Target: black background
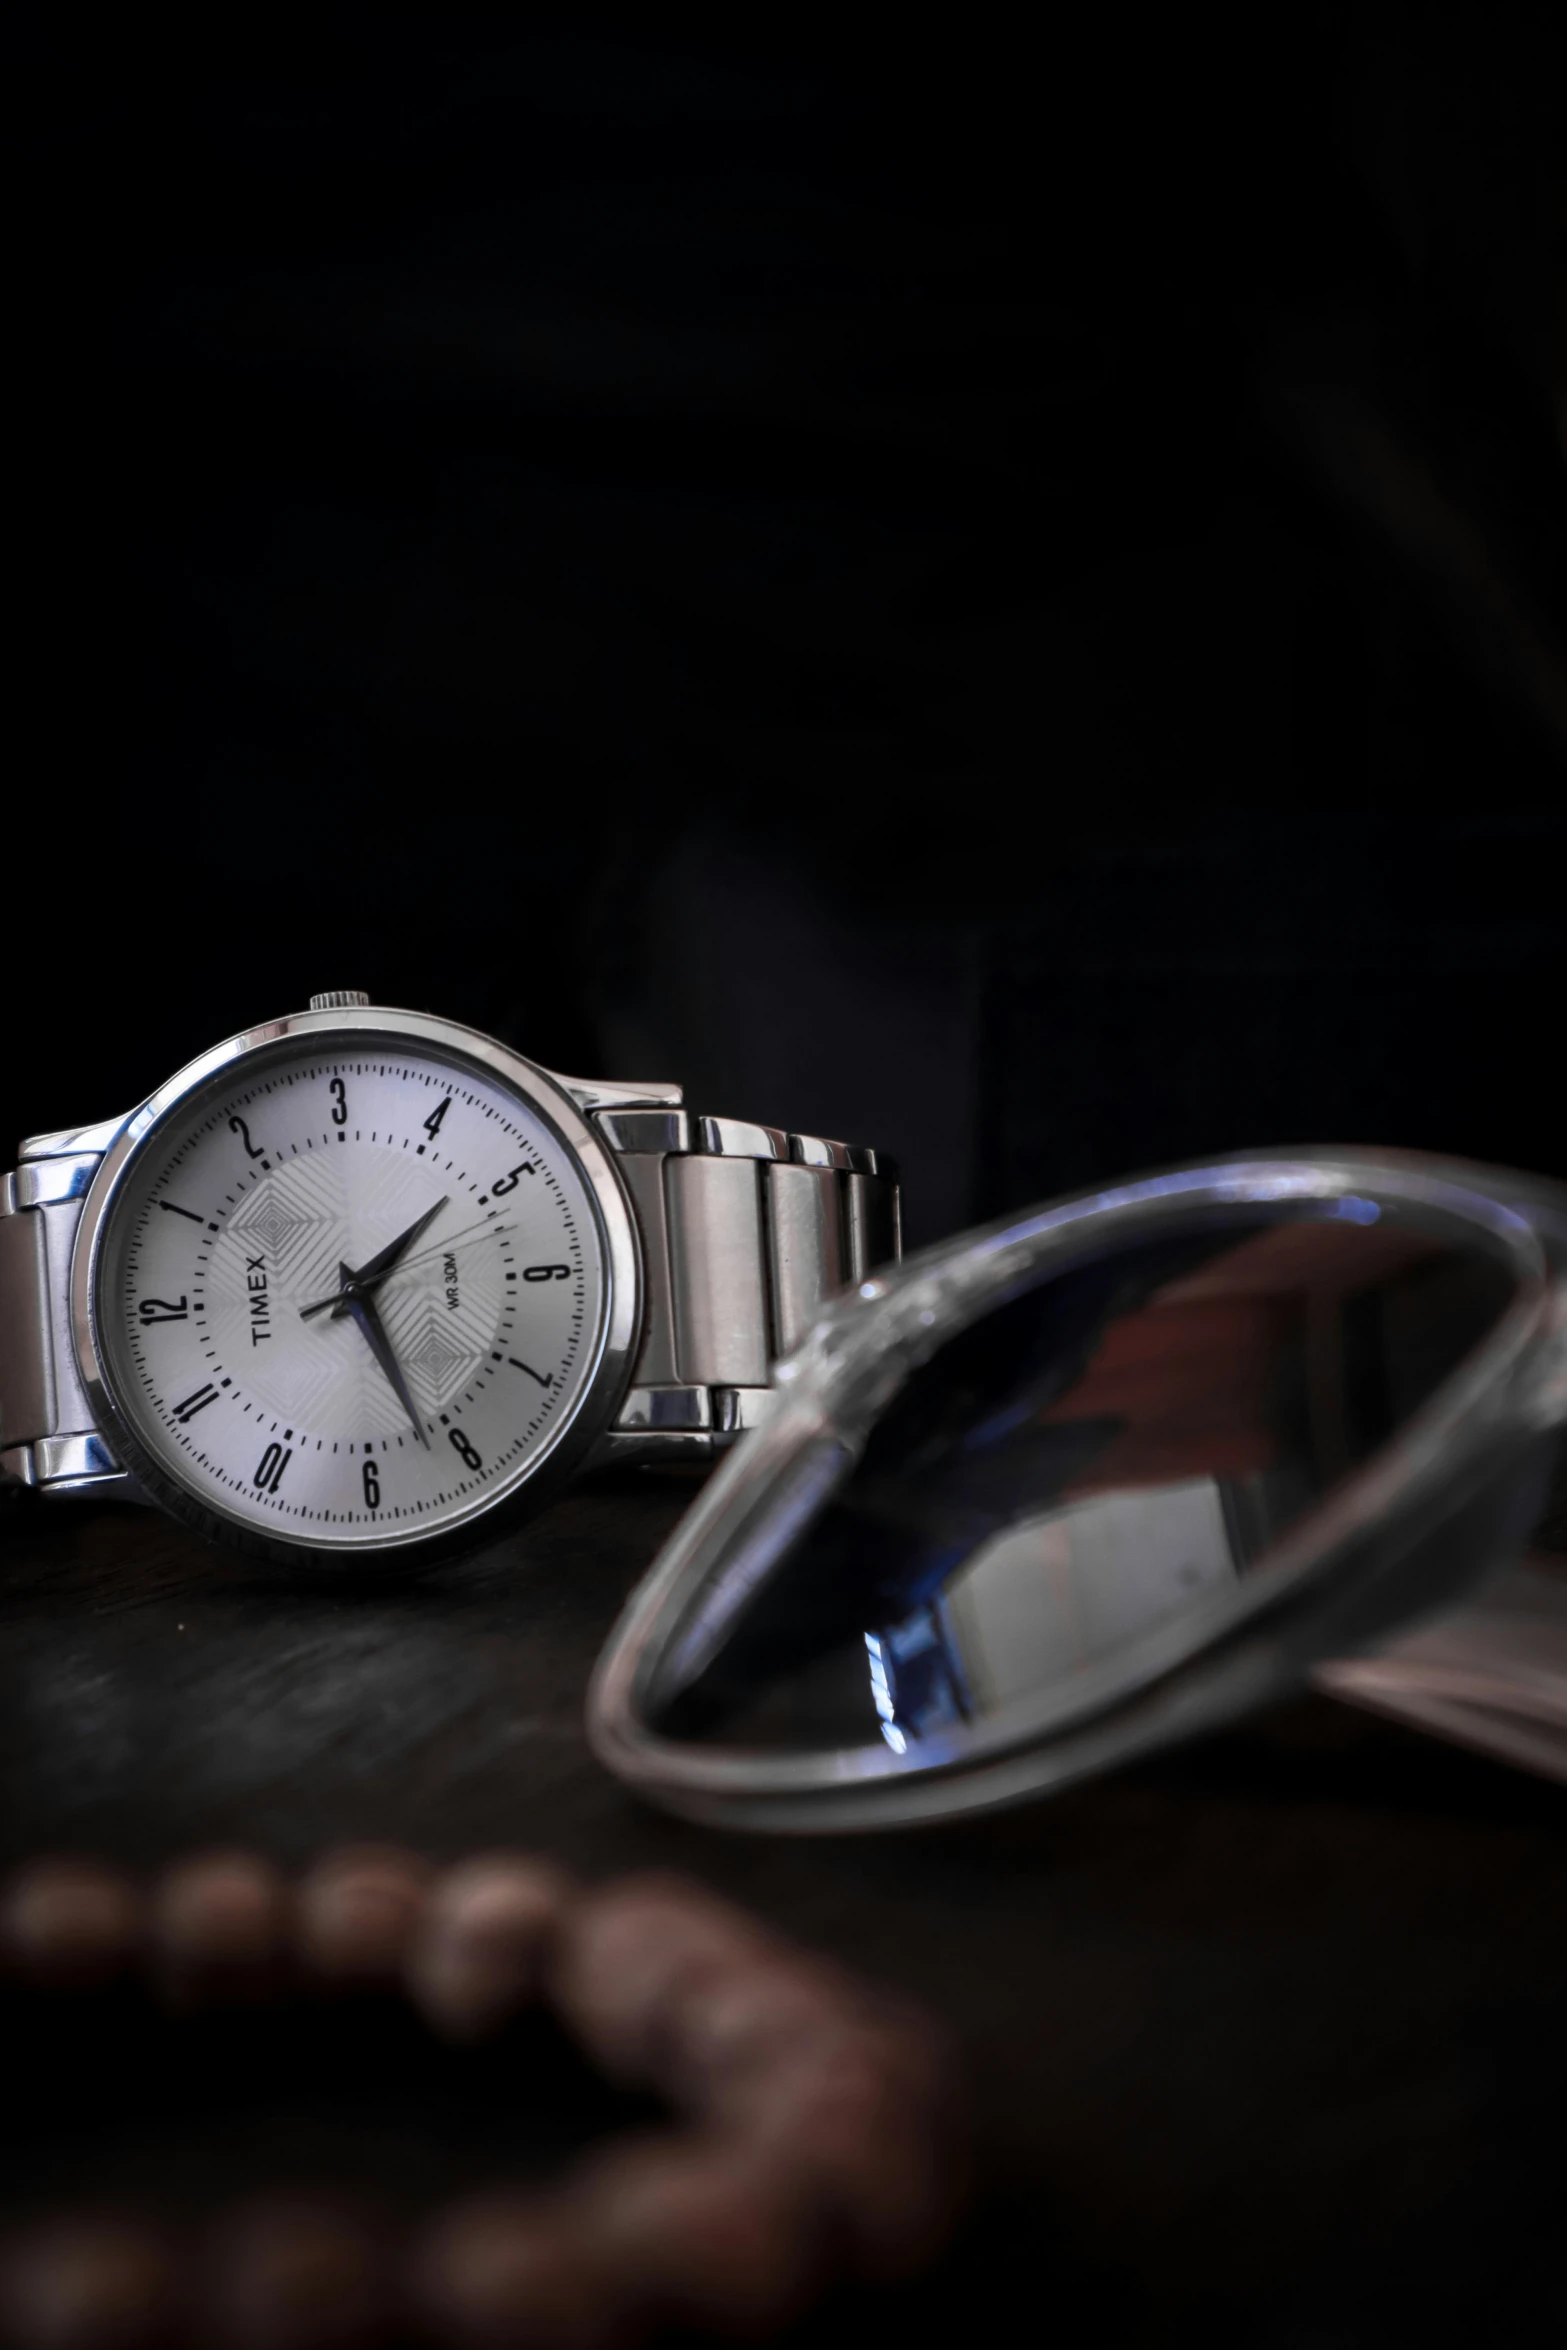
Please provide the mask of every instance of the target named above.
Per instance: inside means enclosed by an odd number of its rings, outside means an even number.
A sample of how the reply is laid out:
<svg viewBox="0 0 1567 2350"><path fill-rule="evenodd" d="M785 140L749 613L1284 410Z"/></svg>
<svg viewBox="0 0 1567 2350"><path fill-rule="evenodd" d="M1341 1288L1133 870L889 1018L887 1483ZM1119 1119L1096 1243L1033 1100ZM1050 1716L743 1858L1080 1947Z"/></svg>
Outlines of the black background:
<svg viewBox="0 0 1567 2350"><path fill-rule="evenodd" d="M1557 1013L1564 991L1567 529L1561 432L1561 48L1552 10L1379 7L1108 23L819 30L766 22L537 32L505 12L317 11L309 29L70 25L38 11L9 78L23 177L13 370L13 760L6 831L18 956L5 1012L12 1125L33 1129L117 1110L218 1036L335 983L470 1018L567 1070L684 1077L697 1104L880 1142L904 1161L913 1239L1064 1186L1185 1152L1301 1138L1399 1141L1564 1170Z"/></svg>

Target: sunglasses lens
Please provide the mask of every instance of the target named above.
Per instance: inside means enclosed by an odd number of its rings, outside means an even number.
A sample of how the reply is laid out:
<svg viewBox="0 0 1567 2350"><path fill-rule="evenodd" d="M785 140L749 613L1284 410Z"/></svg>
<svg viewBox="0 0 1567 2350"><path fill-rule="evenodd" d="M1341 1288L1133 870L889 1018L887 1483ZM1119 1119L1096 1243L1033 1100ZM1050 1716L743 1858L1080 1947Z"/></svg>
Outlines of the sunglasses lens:
<svg viewBox="0 0 1567 2350"><path fill-rule="evenodd" d="M793 1756L864 1750L914 1769L947 1765L1063 1696L1159 1670L1194 1624L1211 1622L1290 1530L1392 1438L1483 1341L1513 1296L1512 1275L1487 1251L1436 1240L1353 1199L1309 1215L1248 1210L1051 1273L939 1344L899 1391L850 1469L758 1580L717 1577L697 1599L645 1691L649 1726L664 1737Z"/></svg>

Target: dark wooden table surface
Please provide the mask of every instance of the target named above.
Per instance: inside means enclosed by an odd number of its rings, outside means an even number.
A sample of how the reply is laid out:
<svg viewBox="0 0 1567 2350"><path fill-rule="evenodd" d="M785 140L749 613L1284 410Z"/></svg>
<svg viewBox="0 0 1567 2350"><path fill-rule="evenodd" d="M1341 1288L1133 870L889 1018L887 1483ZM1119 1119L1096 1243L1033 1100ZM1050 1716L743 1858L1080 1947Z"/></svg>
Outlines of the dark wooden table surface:
<svg viewBox="0 0 1567 2350"><path fill-rule="evenodd" d="M519 1536L461 1566L374 1587L280 1576L207 1549L162 1517L126 1510L15 1508L0 1519L0 1760L5 1858L64 1847L150 1867L183 1847L239 1840L296 1864L334 1838L393 1838L444 1856L499 1842L541 1849L590 1874L660 1863L695 1872L788 1929L924 1996L955 2026L973 2065L985 2188L963 2239L931 2281L880 2302L841 2302L806 2324L808 2341L888 2327L916 2341L1017 2325L1065 2344L1305 2350L1459 2342L1493 2350L1563 2338L1567 2184L1567 1800L1560 1790L1317 1699L1050 1803L965 1826L875 1838L770 1842L700 1830L639 1807L588 1756L579 1723L585 1677L622 1600L692 1492L688 1483L648 1477L581 1490ZM505 2166L538 2168L614 2122L618 2109L537 2027L517 2037L505 2065L438 2055L400 2018L168 2024L141 2010L63 2008L11 1994L3 2002L8 2093L0 2134L0 2201L13 2212L54 2195L136 2193L182 2205L283 2177L338 2178L414 2206Z"/></svg>

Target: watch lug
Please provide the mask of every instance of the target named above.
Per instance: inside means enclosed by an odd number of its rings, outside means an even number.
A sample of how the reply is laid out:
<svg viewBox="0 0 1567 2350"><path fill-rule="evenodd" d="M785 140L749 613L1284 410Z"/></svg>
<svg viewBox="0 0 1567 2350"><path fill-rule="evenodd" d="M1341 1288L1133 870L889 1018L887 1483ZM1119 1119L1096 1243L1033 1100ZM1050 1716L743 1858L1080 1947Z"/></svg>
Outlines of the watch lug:
<svg viewBox="0 0 1567 2350"><path fill-rule="evenodd" d="M10 1493L34 1489L37 1483L31 1443L26 1443L0 1450L0 1492Z"/></svg>
<svg viewBox="0 0 1567 2350"><path fill-rule="evenodd" d="M583 1112L611 1109L678 1107L683 1103L683 1087L677 1083L654 1081L589 1081L568 1077L558 1072L549 1072Z"/></svg>
<svg viewBox="0 0 1567 2350"><path fill-rule="evenodd" d="M586 1472L632 1465L667 1465L671 1463L708 1462L715 1458L722 1442L709 1430L657 1431L616 1428L601 1432L585 1462Z"/></svg>
<svg viewBox="0 0 1567 2350"><path fill-rule="evenodd" d="M776 1400L774 1389L694 1386L650 1386L629 1390L615 1425L601 1434L590 1458L590 1466L599 1467L617 1463L704 1459L719 1456L747 1431L760 1425Z"/></svg>
<svg viewBox="0 0 1567 2350"><path fill-rule="evenodd" d="M49 1500L91 1499L154 1506L149 1495L134 1476L121 1467L105 1440L96 1431L41 1438L0 1453L0 1489L28 1489Z"/></svg>
<svg viewBox="0 0 1567 2350"><path fill-rule="evenodd" d="M22 1141L18 1155L21 1162L73 1156L102 1155L110 1149L134 1113L129 1112L88 1126L31 1136Z"/></svg>

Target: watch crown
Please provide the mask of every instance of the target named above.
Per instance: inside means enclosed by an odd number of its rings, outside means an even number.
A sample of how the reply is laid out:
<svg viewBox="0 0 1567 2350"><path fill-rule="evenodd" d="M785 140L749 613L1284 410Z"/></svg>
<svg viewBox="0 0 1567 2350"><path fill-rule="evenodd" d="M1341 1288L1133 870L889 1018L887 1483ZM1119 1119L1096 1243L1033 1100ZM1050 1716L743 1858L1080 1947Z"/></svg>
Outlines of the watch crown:
<svg viewBox="0 0 1567 2350"><path fill-rule="evenodd" d="M318 1011L341 1008L356 1008L369 1006L371 999L367 992L354 989L339 989L314 994L309 998L309 1011Z"/></svg>

